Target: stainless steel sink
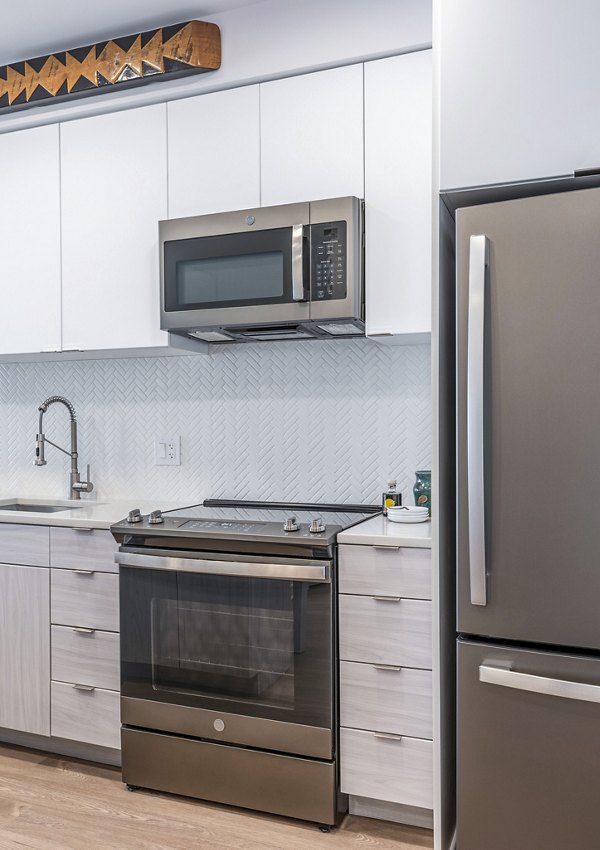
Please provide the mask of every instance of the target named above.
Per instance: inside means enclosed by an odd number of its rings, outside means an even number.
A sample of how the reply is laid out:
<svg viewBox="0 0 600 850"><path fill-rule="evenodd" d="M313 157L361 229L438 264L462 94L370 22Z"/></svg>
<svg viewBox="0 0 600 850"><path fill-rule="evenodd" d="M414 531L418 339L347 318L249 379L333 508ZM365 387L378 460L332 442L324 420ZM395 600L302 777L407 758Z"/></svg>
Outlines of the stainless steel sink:
<svg viewBox="0 0 600 850"><path fill-rule="evenodd" d="M83 505L61 505L43 504L21 503L12 503L10 504L0 504L0 511L15 511L24 512L47 513L61 512L79 509L85 506Z"/></svg>

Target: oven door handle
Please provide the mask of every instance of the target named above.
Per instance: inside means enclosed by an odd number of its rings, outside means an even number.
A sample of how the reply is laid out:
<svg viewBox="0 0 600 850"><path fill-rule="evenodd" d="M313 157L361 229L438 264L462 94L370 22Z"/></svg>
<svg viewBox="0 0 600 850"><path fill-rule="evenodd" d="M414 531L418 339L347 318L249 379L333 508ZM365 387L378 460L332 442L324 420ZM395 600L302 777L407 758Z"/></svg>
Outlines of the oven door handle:
<svg viewBox="0 0 600 850"><path fill-rule="evenodd" d="M115 555L115 560L120 566L144 569L150 569L216 575L250 577L326 583L331 583L330 565L326 562L313 564L296 564L232 561L224 561L196 558L164 557L137 553L119 552Z"/></svg>

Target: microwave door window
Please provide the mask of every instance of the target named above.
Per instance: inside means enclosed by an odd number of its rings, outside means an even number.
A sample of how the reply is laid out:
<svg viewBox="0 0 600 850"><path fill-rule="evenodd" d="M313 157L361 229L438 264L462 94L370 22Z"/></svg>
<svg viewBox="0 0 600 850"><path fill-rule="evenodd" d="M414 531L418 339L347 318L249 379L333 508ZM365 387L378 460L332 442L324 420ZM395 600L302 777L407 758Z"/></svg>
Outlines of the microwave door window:
<svg viewBox="0 0 600 850"><path fill-rule="evenodd" d="M230 307L286 304L293 301L292 282L292 229L288 227L250 233L238 233L170 241L164 243L164 282L166 311L179 311L206 310Z"/></svg>
<svg viewBox="0 0 600 850"><path fill-rule="evenodd" d="M178 261L176 265L177 291L177 302L181 306L221 304L225 302L239 303L250 301L280 299L284 293L284 260L282 252L269 252L225 257L186 260Z"/></svg>

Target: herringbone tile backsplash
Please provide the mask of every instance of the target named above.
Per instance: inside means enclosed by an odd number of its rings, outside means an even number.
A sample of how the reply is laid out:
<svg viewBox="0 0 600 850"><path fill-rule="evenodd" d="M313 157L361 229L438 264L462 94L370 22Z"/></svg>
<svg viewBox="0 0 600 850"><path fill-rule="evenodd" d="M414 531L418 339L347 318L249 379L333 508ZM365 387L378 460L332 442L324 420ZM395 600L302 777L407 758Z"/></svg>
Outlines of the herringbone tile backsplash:
<svg viewBox="0 0 600 850"><path fill-rule="evenodd" d="M381 346L364 339L332 342L284 343L233 346L210 355L68 362L0 364L0 494L10 496L65 497L67 492L69 460L49 445L46 467L33 467L38 405L51 394L64 395L74 403L79 423L80 469L89 461L98 498L150 499L195 502L207 497L363 502L377 502L389 476L397 477L407 502L416 469L431 467L430 346ZM162 434L182 434L182 464L178 467L154 466L154 436ZM54 441L68 447L68 416L63 407L54 405L44 417L45 434Z"/></svg>

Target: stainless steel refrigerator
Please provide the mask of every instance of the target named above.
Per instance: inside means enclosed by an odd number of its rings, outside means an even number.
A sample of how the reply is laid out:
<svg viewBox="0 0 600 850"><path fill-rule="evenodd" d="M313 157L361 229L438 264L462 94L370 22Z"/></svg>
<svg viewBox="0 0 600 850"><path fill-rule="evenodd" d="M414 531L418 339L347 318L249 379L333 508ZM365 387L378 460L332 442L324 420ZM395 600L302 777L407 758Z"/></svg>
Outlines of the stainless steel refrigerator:
<svg viewBox="0 0 600 850"><path fill-rule="evenodd" d="M457 312L457 783L457 850L589 850L600 847L600 189L588 189L458 209L456 216Z"/></svg>

